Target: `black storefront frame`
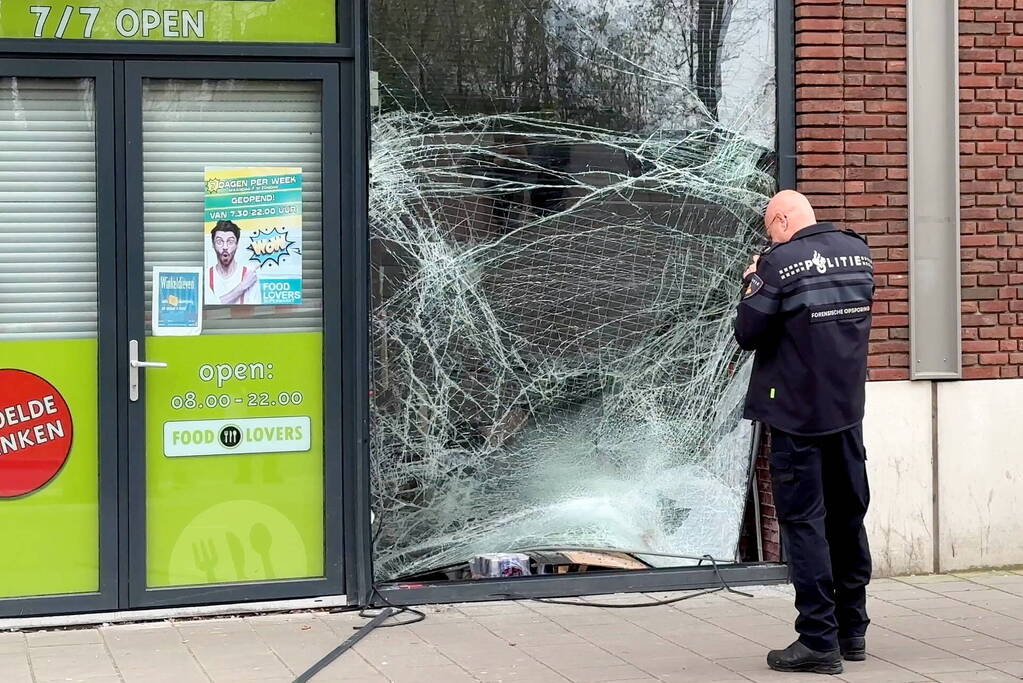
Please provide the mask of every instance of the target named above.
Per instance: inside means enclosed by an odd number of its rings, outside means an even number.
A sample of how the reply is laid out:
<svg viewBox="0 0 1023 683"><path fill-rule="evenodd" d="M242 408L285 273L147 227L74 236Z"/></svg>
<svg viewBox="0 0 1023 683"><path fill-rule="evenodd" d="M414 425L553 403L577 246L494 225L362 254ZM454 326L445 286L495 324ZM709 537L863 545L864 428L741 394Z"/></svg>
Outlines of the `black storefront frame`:
<svg viewBox="0 0 1023 683"><path fill-rule="evenodd" d="M174 605L210 604L346 594L346 587L367 586L370 578L368 468L368 231L367 184L368 70L366 66L366 0L338 3L338 44L226 43L0 39L0 76L96 78L97 216L101 281L99 285L100 337L111 341L101 346L100 543L100 592L0 599L0 618L94 612ZM129 245L129 221L140 217L128 200L131 151L126 148L132 125L125 98L141 68L145 76L189 78L273 78L274 70L287 78L300 80L327 67L332 87L323 89L323 181L333 174L338 189L333 198L324 190L324 247L341 251L340 267L323 267L324 291L336 291L337 308L328 311L325 296L324 331L324 370L324 482L337 481L340 495L324 501L325 578L317 579L141 591L138 582L130 582L131 557L140 550L130 543L130 516L141 504L129 496L130 486L139 478L138 467L131 468L126 364L129 314L128 276L123 264ZM202 65L201 77L183 72L186 64ZM333 226L328 220L328 204L335 204ZM326 125L332 115L336 125Z"/></svg>
<svg viewBox="0 0 1023 683"><path fill-rule="evenodd" d="M115 130L116 121L124 121L125 63L142 60L180 66L182 62L213 62L221 66L271 62L331 64L338 68L340 131L351 131L338 142L342 194L339 208L341 267L337 272L324 271L324 287L338 287L342 292L336 327L324 320L325 351L334 350L340 359L340 382L337 466L341 477L341 500L334 513L338 515L340 558L325 557L325 566L340 562L333 592L346 594L350 603L364 605L386 601L400 604L649 591L718 586L719 574L712 567L697 567L445 584L375 584L373 576L369 439L370 307L370 262L368 216L369 96L368 0L340 0L338 14L338 44L215 43L0 39L0 67L24 69L16 75L52 77L97 75L97 104L102 89L114 106L109 116L97 121L97 178L112 175L112 187L97 187L100 239L108 248L99 255L111 274L128 246L116 236L126 234L125 134ZM128 540L128 403L119 395L127 380L125 363L128 328L123 273L114 281L100 281L100 332L118 340L116 348L100 349L100 373L106 381L99 401L103 424L113 428L101 430L101 465L100 593L83 595L63 595L0 600L0 617L102 611L127 607L131 596L126 577L117 593L118 576L128 577L128 553L118 552ZM795 188L795 18L792 0L776 0L777 168L778 187ZM155 601L149 605L212 603L242 600L262 600L291 595L293 591L259 590L267 585L249 584L243 597L204 589L159 589L173 599ZM788 569L782 564L757 563L722 566L719 572L732 586L785 581ZM330 345L331 329L341 346Z"/></svg>
<svg viewBox="0 0 1023 683"><path fill-rule="evenodd" d="M788 567L781 563L757 562L722 565L605 572L589 574L523 577L519 578L435 583L386 582L373 586L369 593L360 597L360 604L401 605L541 598L692 589L707 589L726 585L735 586L780 583L788 580ZM797 180L796 155L795 57L795 12L793 0L775 0L776 136L775 158L778 189L795 189ZM750 467L761 449L763 431L758 424L753 426L750 448ZM750 471L751 481L755 481L755 471ZM759 495L754 489L751 495Z"/></svg>
<svg viewBox="0 0 1023 683"><path fill-rule="evenodd" d="M121 599L133 608L189 604L207 604L256 600L273 600L342 593L341 510L342 414L338 387L343 386L340 355L332 352L327 340L340 338L341 293L340 270L335 261L323 259L323 329L324 341L323 371L324 517L324 577L318 578L149 589L146 582L146 400L126 404L128 433L127 438L127 553L121 553L123 575ZM144 210L143 183L143 81L147 79L232 79L310 81L321 83L321 162L323 187L340 187L340 193L322 192L323 252L340 253L340 211L341 197L350 198L350 177L343 181L341 170L340 98L341 78L337 64L309 62L246 62L176 61L130 61L124 63L124 99L126 107L123 130L125 149L122 175L127 210L124 228L120 232L125 238L122 274L126 274L126 339L137 339L144 355L145 323L143 236ZM140 395L145 396L145 371L140 374Z"/></svg>
<svg viewBox="0 0 1023 683"><path fill-rule="evenodd" d="M116 523L118 514L119 488L116 475L118 454L117 419L120 385L117 381L119 357L115 345L103 341L115 339L118 332L118 304L116 294L116 242L114 177L115 173L115 153L109 141L113 139L115 128L115 79L112 63L77 60L50 62L28 59L8 59L4 55L0 60L0 77L92 79L94 85L96 188L95 192L97 237L96 250L98 324L97 328L98 476L98 531L99 591L91 593L0 599L0 617L14 617L32 614L60 612L83 612L107 610L117 607L117 575L118 541Z"/></svg>

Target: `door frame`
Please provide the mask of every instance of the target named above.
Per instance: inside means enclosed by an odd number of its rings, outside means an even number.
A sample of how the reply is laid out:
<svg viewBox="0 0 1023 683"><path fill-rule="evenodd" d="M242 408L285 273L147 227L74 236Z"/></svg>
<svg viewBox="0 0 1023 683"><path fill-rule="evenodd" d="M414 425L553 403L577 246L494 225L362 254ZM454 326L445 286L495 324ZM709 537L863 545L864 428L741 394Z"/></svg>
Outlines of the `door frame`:
<svg viewBox="0 0 1023 683"><path fill-rule="evenodd" d="M342 267L340 259L326 256L342 254L342 196L352 196L353 174L342 172L342 139L352 133L342 130L341 102L342 74L338 64L325 62L128 61L124 63L124 133L123 184L125 214L121 234L124 242L125 266L122 270L126 299L123 343L138 339L144 356L145 323L144 212L142 143L142 95L144 78L193 80L228 79L320 81L322 89L321 128L323 283L323 414L324 576L320 578L236 583L149 589L146 584L146 501L145 372L140 374L140 401L122 401L127 429L124 456L128 475L122 498L127 520L126 536L122 537L128 551L121 553L122 565L121 600L127 608L274 600L344 594L342 550L342 444L344 439L341 388L345 386L342 373L342 352L335 341L341 339ZM121 369L127 370L127 356L125 352Z"/></svg>
<svg viewBox="0 0 1023 683"><path fill-rule="evenodd" d="M47 78L91 78L94 85L96 163L97 274L98 418L98 571L98 592L0 599L0 617L16 617L28 614L109 610L118 606L118 535L117 522L121 508L118 487L118 417L122 386L118 381L118 361L121 356L118 331L118 313L123 303L118 285L118 268L115 183L117 169L114 146L116 109L114 62L108 60L24 59L0 58L0 77Z"/></svg>

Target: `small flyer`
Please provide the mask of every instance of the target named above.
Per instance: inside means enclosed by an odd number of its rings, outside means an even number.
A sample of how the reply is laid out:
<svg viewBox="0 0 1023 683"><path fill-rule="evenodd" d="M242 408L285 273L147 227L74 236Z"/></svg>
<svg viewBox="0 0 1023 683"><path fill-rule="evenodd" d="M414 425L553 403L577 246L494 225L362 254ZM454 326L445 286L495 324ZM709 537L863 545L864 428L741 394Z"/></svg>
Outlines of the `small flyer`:
<svg viewBox="0 0 1023 683"><path fill-rule="evenodd" d="M201 334L202 328L203 289L201 284L203 271L201 268L178 267L154 267L152 277L153 288L152 303L152 336L195 336Z"/></svg>
<svg viewBox="0 0 1023 683"><path fill-rule="evenodd" d="M218 168L208 167L205 172L205 214L204 218L205 266L202 279L206 306L269 305L300 305L303 301L302 257L302 202L303 180L301 167L270 167Z"/></svg>

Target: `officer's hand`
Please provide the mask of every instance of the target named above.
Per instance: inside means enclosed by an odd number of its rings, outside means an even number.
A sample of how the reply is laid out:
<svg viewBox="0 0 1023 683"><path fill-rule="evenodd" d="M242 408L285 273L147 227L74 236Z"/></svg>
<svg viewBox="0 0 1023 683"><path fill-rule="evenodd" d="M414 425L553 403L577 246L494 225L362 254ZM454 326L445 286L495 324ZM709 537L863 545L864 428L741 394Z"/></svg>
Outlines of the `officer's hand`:
<svg viewBox="0 0 1023 683"><path fill-rule="evenodd" d="M749 277L756 272L758 263L760 256L755 254L752 259L752 263L745 271L743 277L744 280Z"/></svg>

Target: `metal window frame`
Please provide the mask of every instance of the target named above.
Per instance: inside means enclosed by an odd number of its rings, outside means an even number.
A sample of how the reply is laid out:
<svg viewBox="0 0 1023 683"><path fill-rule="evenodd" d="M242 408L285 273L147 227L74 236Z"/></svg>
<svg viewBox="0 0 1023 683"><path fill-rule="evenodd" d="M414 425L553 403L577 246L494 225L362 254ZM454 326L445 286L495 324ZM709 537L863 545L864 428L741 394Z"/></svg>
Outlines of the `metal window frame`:
<svg viewBox="0 0 1023 683"><path fill-rule="evenodd" d="M323 319L324 348L323 364L324 410L323 414L324 472L324 577L318 578L150 589L146 587L146 404L144 400L128 405L127 467L129 475L126 506L128 522L128 603L132 608L190 604L210 604L251 600L265 601L342 593L341 502L341 457L342 425L341 402L337 387L341 385L341 360L328 341L340 337L340 267L335 259L323 259L324 294ZM124 339L145 339L143 239L143 125L142 118L143 82L147 79L235 79L311 81L321 82L323 252L328 254L341 252L340 210L342 181L340 165L340 73L337 64L302 62L256 62L176 61L125 61L125 147L124 172L127 214L122 234L126 235L126 257L127 327ZM141 377L140 392L145 397L145 376Z"/></svg>
<svg viewBox="0 0 1023 683"><path fill-rule="evenodd" d="M117 380L118 351L116 343L120 304L117 280L114 177L115 173L115 153L109 142L113 137L115 122L114 104L115 100L114 71L110 62L67 60L56 62L2 58L0 62L0 77L65 78L89 78L94 82L95 114L98 310L98 434L99 544L98 591L93 593L48 595L0 599L0 618L13 617L57 611L100 611L117 607L117 589L118 539L116 523L119 515L117 419L121 385Z"/></svg>
<svg viewBox="0 0 1023 683"><path fill-rule="evenodd" d="M245 63L265 62L335 64L339 75L339 174L341 181L338 247L341 251L341 270L324 274L324 288L340 288L336 345L325 335L325 350L340 358L339 368L329 375L340 380L338 439L333 454L325 448L325 460L337 458L341 482L339 507L331 514L337 519L339 571L328 591L345 592L351 604L370 605L378 593L396 604L497 599L511 594L534 597L710 587L719 584L714 569L699 567L432 585L375 584L373 576L369 435L370 314L368 200L369 112L369 44L367 0L347 0L338 4L338 44L190 43L0 39L0 65L23 65L26 75L58 75L77 67L114 75L108 79L112 114L100 123L106 133L96 141L113 182L104 191L101 238L105 241L104 262L112 274L126 255L129 218L126 135L114 127L126 118L126 60L159 60L175 70L190 59L243 70ZM127 403L116 393L125 383L126 368L119 366L125 350L109 343L100 356L106 394L100 398L104 417L101 487L101 592L97 594L0 600L0 616L105 611L144 605L131 603L130 552L119 552L129 540L129 469L125 466L128 440ZM796 182L794 56L794 12L792 0L776 0L777 174L779 188L793 187ZM274 598L319 590L324 584L285 581L264 592L254 584L236 584L225 589L163 589L150 605L213 603ZM126 272L102 282L101 331L119 344L127 341ZM783 564L755 563L723 566L720 574L732 585L784 582L788 574ZM751 449L760 447L755 437Z"/></svg>
<svg viewBox="0 0 1023 683"><path fill-rule="evenodd" d="M368 177L368 114L364 60L365 51L351 46L364 44L365 0L350 0L338 9L340 44L188 43L0 39L0 75L97 78L97 165L102 178L97 199L100 251L101 425L101 591L95 594L38 596L0 600L0 617L97 612L172 604L225 604L239 601L274 600L297 596L344 595L347 584L368 586L370 574L368 472ZM119 388L125 386L127 370L123 363L128 336L127 273L122 267L128 253L129 198L127 167L127 62L148 60L157 71L164 65L178 76L184 62L211 62L220 73L268 78L267 62L279 63L283 77L310 78L293 72L310 65L313 71L329 69L331 87L324 87L324 180L338 188L324 196L324 249L340 253L340 266L324 270L325 436L325 482L336 482L325 498L325 578L314 580L151 591L149 596L135 596L137 581L131 581L131 479L128 465L128 404ZM328 203L335 204L334 219L327 219Z"/></svg>
<svg viewBox="0 0 1023 683"><path fill-rule="evenodd" d="M788 580L788 568L784 563L756 563L725 564L717 568L702 566L598 573L594 574L528 577L464 582L423 583L389 582L362 584L359 591L349 590L349 600L362 605L375 604L409 605L434 603L483 601L516 598L527 598L709 588L721 585L722 579L733 585L782 583ZM794 188L797 180L796 154L795 57L795 13L793 0L775 0L776 68L776 101L777 135L776 140L777 180L779 188ZM762 429L753 429L750 462L754 462L761 443ZM368 52L362 62L368 85Z"/></svg>

